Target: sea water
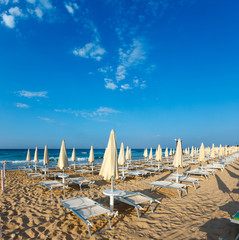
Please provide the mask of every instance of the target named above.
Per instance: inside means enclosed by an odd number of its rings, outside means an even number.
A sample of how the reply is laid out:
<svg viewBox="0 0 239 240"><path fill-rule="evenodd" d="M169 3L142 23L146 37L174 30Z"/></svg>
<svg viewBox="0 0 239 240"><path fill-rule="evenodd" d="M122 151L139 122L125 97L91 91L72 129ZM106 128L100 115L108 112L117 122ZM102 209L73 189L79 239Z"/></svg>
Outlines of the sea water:
<svg viewBox="0 0 239 240"><path fill-rule="evenodd" d="M5 161L6 163L6 168L7 170L18 169L18 167L28 166L29 161L28 163L26 160L27 153L27 149L0 149L0 169L1 169ZM83 163L87 163L88 161L90 149L76 149L76 154L77 160L75 164ZM57 162L59 157L60 149L48 149L49 158L50 162L50 166L55 165L57 165ZM94 153L95 163L102 163L105 150L106 149L94 149ZM145 158L143 156L144 149L131 149L132 160L141 159ZM39 166L43 165L44 149L38 149L38 153L39 161L37 164ZM30 152L32 161L30 162L31 166L35 165L34 161L33 163L35 149L30 149ZM71 161L72 149L68 149L67 152L69 162L70 166L73 162ZM155 154L155 150L153 150L153 154ZM163 148L163 152L164 154L164 150ZM119 149L118 152L119 154Z"/></svg>

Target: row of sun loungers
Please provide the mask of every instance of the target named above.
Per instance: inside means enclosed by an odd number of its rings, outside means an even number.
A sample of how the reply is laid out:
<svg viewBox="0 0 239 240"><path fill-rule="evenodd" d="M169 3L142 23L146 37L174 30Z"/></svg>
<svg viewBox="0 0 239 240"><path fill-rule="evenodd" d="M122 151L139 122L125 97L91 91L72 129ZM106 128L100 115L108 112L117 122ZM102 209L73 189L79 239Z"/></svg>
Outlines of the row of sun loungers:
<svg viewBox="0 0 239 240"><path fill-rule="evenodd" d="M190 187L199 188L202 177L208 179L210 175L215 175L216 170L223 170L225 166L232 163L235 159L239 157L239 154L228 157L218 162L209 164L205 167L200 167L196 169L185 171L183 175L178 174L177 176L173 175L169 176L165 181L155 181L147 184L151 185L151 191L163 188L173 189L177 191L180 198L188 194L188 188ZM90 237L92 235L90 227L92 226L92 222L107 218L109 224L109 228L103 230L103 231L111 229L110 214L110 210L99 203L88 198L82 197L78 197L64 200L60 202L68 209L79 217L87 226ZM116 196L116 200L134 207L136 211L138 218L140 218L140 210L143 210L146 205L150 206L152 214L154 211L152 203L160 204L160 201L139 192L123 191L120 195ZM134 171L128 171L124 172L124 177L130 176L135 177L138 181L138 177L146 177L166 169L171 171L170 165L166 166L162 166L151 168L150 167ZM56 180L56 177L62 172L53 172L48 174L54 177L55 180L47 181L41 181L40 184L51 190L51 195L53 198L53 190L62 189L65 196L65 189L67 185ZM81 191L83 185L87 185L91 189L94 181L79 177L67 178L66 179L67 184L71 183L79 185ZM44 178L46 174L35 173L30 169L26 168L21 170L23 170L25 174L33 179ZM83 174L87 172L92 172L88 169L83 169L75 171ZM195 175L200 177L191 177L191 175ZM89 220L93 218L95 220Z"/></svg>

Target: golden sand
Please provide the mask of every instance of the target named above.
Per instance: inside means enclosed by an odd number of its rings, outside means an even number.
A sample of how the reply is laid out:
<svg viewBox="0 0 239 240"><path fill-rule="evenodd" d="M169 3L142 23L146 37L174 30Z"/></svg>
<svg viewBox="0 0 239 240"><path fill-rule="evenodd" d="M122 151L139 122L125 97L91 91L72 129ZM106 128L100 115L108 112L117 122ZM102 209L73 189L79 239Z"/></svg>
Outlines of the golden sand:
<svg viewBox="0 0 239 240"><path fill-rule="evenodd" d="M230 218L239 210L239 186L238 182L239 176L239 163L235 162L222 171L217 170L216 176L210 176L209 180L205 180L201 181L201 186L196 190L192 187L189 188L189 194L180 199L175 189L162 189L152 192L150 187L147 183L157 180L165 179L170 173L166 172L138 181L134 179L127 179L124 183L116 182L115 188L120 190L139 191L161 201L161 204L154 204L155 209L155 213L139 219L134 208L122 203L115 205L115 208L119 213L118 217L112 218L112 229L99 234L93 235L92 239L214 239L221 239L225 238L229 240L234 239L239 231L239 225L230 222ZM0 191L0 223L4 239L89 239L88 231L86 226L81 220L71 213L64 215L64 209L59 200L64 199L83 196L97 201L105 206L109 207L109 197L103 195L103 189L110 189L110 183L105 181L98 175L92 176L86 176L86 178L96 180L92 190L87 192L85 187L81 192L78 186L69 186L66 190L66 195L64 198L61 190L54 191L54 199L51 198L50 191L39 184L34 185L31 179L27 177L21 171L7 171L5 181L5 192ZM92 232L99 231L107 227L107 219L93 223ZM151 212L148 208L146 213Z"/></svg>

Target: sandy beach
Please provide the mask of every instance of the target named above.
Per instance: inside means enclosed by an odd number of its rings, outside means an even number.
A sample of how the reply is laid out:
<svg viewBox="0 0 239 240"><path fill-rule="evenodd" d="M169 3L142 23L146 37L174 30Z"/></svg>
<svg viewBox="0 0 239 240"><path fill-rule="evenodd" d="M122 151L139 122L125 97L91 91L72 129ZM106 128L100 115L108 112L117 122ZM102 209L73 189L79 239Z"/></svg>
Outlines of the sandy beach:
<svg viewBox="0 0 239 240"><path fill-rule="evenodd" d="M139 191L161 201L161 204L154 204L155 212L138 220L135 209L122 203L115 205L115 209L120 213L117 217L111 219L112 223L112 229L99 234L93 235L91 239L224 239L234 239L239 231L237 224L230 223L230 219L239 209L239 187L238 183L239 171L239 161L235 161L233 164L225 168L223 172L217 169L216 176L210 176L209 180L205 180L201 181L201 186L196 190L192 187L189 188L189 194L180 199L176 191L172 189L162 189L151 192L150 187L147 183L160 179L165 179L171 172L164 172L147 178L141 181L137 181L129 178L123 183L117 180L115 188L121 190ZM5 186L5 192L0 191L0 222L4 239L89 239L86 225L73 214L68 212L64 216L64 208L60 202L61 199L83 196L94 199L109 208L109 198L102 194L104 189L110 188L110 183L105 181L98 175L93 176L89 175L85 178L96 180L92 190L88 191L84 188L81 192L78 186L69 186L66 190L66 195L64 198L61 190L54 191L54 198L52 199L49 190L37 183L33 184L32 180L19 170L6 171ZM92 230L101 230L107 226L107 219L94 223ZM73 171L69 174L77 176ZM198 166L189 166L192 169ZM151 212L148 208L146 213Z"/></svg>

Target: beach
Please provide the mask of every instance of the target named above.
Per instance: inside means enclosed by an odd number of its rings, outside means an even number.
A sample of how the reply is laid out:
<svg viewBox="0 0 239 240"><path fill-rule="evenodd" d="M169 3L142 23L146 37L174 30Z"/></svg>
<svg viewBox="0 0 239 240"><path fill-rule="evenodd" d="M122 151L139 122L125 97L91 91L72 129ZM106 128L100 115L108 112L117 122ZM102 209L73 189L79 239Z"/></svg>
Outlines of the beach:
<svg viewBox="0 0 239 240"><path fill-rule="evenodd" d="M91 239L224 239L235 239L238 232L238 228L237 224L231 223L230 218L239 210L239 187L238 183L239 169L239 161L235 161L232 165L226 167L223 172L218 169L215 176L211 175L209 179L201 181L199 189L190 188L187 196L179 197L176 190L172 189L162 189L151 192L151 186L146 183L158 180L164 180L171 172L165 172L137 181L133 178L127 178L125 182L116 181L115 188L121 190L138 191L157 199L161 201L161 204L153 204L155 212L142 218L138 219L135 209L123 203L115 204L115 211L118 211L118 216L111 218L112 229L99 234L93 235ZM88 179L95 179L95 183L90 191L86 188L81 191L77 185L67 187L65 198L61 190L54 191L54 198L51 198L50 191L39 184L35 183L21 171L17 170L11 170L6 172L5 185L5 192L0 191L0 223L3 235L3 239L89 239L89 237L86 225L72 213L68 211L64 215L64 208L59 200L82 196L90 198L97 201L103 205L109 208L109 198L103 194L103 190L110 188L110 182L103 180L101 176L97 175L89 175L85 177ZM99 231L107 227L107 220L105 219L93 223L92 232ZM68 174L72 176L78 176L73 171ZM144 213L150 213L150 208L146 207L147 211ZM198 166L190 166L191 170Z"/></svg>

